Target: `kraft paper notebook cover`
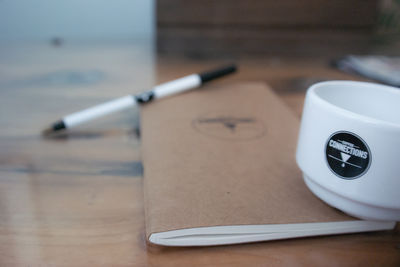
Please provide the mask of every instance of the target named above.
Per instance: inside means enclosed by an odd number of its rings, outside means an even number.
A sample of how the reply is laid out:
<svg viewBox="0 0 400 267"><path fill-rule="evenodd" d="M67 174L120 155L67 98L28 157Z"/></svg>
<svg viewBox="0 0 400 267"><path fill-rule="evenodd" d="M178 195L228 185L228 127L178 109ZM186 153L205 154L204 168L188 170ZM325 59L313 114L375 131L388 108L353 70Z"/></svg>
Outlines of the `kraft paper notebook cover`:
<svg viewBox="0 0 400 267"><path fill-rule="evenodd" d="M143 155L146 234L151 243L170 246L192 246L228 244L328 234L334 234L391 229L395 226L393 222L373 222L358 220L328 206L312 194L305 185L294 158L299 125L299 121L271 90L259 83L227 85L223 87L209 87L158 101L144 107L141 112L142 149Z"/></svg>

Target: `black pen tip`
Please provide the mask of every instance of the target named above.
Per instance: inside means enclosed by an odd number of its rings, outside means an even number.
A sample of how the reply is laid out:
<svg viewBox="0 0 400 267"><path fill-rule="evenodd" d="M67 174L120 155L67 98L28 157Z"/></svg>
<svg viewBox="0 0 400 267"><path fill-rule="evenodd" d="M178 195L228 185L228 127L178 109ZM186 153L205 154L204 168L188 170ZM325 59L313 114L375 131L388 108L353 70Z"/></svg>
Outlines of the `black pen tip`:
<svg viewBox="0 0 400 267"><path fill-rule="evenodd" d="M237 71L237 67L235 64L231 64L231 65L226 66L216 69L209 71L204 72L199 74L202 82L203 83L207 82L226 75L233 73Z"/></svg>
<svg viewBox="0 0 400 267"><path fill-rule="evenodd" d="M55 133L63 130L67 128L66 127L65 123L61 120L54 123L54 124L47 128L42 131L42 136L46 137L50 136Z"/></svg>

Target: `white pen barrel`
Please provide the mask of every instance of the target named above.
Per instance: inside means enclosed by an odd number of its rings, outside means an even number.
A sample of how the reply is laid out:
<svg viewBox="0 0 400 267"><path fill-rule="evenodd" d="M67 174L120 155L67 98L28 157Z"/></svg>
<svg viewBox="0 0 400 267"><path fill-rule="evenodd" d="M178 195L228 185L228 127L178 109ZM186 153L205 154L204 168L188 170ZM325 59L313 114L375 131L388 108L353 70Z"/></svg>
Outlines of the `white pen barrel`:
<svg viewBox="0 0 400 267"><path fill-rule="evenodd" d="M236 71L236 65L232 65L223 68L191 75L169 82L156 86L151 90L134 96L130 95L113 100L82 111L71 114L52 124L50 128L45 130L43 134L46 134L70 128L80 124L114 112L138 105L148 103L155 99L161 98L180 93L199 87L203 84Z"/></svg>
<svg viewBox="0 0 400 267"><path fill-rule="evenodd" d="M130 95L120 98L86 109L82 111L71 114L63 118L63 122L67 128L76 126L80 124L94 119L126 108L131 107L137 104L137 102L133 96ZM201 79L198 74L194 74L160 85L153 88L152 93L154 94L154 98L161 98L195 88L201 86Z"/></svg>
<svg viewBox="0 0 400 267"><path fill-rule="evenodd" d="M130 107L136 105L136 100L130 95L123 97L89 108L82 111L71 114L63 118L64 123L67 128L72 127L93 119Z"/></svg>
<svg viewBox="0 0 400 267"><path fill-rule="evenodd" d="M200 86L202 82L200 76L197 74L193 74L170 82L169 82L153 87L153 91L155 98L162 98L171 95L183 92Z"/></svg>

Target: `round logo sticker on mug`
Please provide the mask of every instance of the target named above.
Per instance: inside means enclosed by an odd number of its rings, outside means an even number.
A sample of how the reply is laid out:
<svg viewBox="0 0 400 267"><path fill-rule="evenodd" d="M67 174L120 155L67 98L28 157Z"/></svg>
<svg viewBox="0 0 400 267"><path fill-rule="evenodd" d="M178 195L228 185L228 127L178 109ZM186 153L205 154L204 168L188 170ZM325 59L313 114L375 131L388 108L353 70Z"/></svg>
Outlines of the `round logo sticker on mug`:
<svg viewBox="0 0 400 267"><path fill-rule="evenodd" d="M344 179L355 179L366 173L371 163L371 153L368 146L365 141L355 134L347 131L339 131L330 136L326 144L326 159L329 167L334 174Z"/></svg>

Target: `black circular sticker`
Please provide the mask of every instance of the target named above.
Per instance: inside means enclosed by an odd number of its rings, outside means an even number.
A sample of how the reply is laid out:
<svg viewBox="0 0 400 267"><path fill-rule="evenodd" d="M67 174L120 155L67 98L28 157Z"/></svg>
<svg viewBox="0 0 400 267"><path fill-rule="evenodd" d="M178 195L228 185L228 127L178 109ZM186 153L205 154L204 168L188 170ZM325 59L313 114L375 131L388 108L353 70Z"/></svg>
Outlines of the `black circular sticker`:
<svg viewBox="0 0 400 267"><path fill-rule="evenodd" d="M335 133L330 136L326 144L326 158L329 168L338 176L344 179L354 179L359 177L366 173L371 163L371 153L367 144L360 137L353 133L345 131L341 131Z"/></svg>

